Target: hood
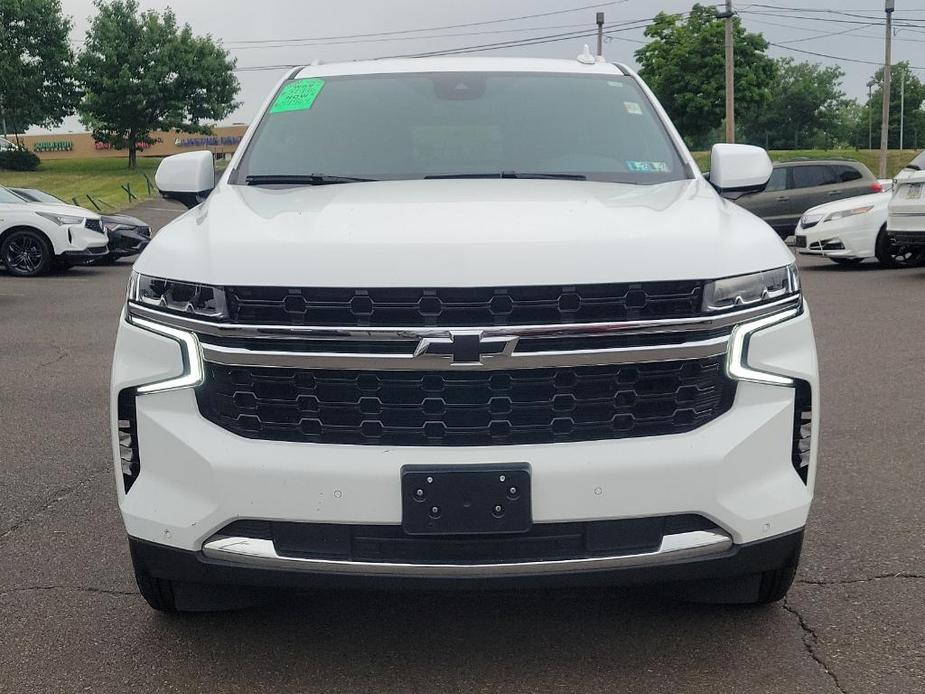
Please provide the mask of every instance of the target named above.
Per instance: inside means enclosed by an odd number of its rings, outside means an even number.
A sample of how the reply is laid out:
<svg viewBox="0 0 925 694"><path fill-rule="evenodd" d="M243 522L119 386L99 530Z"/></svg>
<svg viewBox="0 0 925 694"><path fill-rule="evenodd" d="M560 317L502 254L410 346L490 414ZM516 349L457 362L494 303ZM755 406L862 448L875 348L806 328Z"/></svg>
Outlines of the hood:
<svg viewBox="0 0 925 694"><path fill-rule="evenodd" d="M117 224L138 227L149 227L148 223L138 218L122 214L102 214L102 220L104 224Z"/></svg>
<svg viewBox="0 0 925 694"><path fill-rule="evenodd" d="M100 215L84 208L67 204L57 203L25 202L21 203L6 203L5 206L16 209L21 208L36 212L42 212L52 214L78 216L84 218L99 219Z"/></svg>
<svg viewBox="0 0 925 694"><path fill-rule="evenodd" d="M825 215L834 212L870 205L886 207L893 196L891 192L884 192L848 198L827 203L822 204L811 208L804 213L804 216L819 214Z"/></svg>
<svg viewBox="0 0 925 694"><path fill-rule="evenodd" d="M396 181L281 188L253 187L221 184L204 203L164 227L134 265L143 274L221 285L330 286L498 286L712 278L747 273L792 263L793 256L767 224L743 209L720 198L706 181L699 178L650 186L592 182L507 179Z"/></svg>

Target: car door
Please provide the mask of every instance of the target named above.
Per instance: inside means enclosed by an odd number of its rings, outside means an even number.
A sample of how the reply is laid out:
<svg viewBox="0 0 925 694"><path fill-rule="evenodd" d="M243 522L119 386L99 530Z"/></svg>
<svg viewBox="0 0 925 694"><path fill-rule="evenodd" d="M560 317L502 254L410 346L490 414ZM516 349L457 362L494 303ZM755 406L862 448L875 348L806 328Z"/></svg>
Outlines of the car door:
<svg viewBox="0 0 925 694"><path fill-rule="evenodd" d="M781 218L780 210L787 207L789 200L788 188L790 167L777 165L773 169L772 174L764 191L743 196L736 200L738 204L762 219L774 228L780 235L787 231L787 213ZM794 222L790 227L789 232L796 226Z"/></svg>
<svg viewBox="0 0 925 694"><path fill-rule="evenodd" d="M842 194L839 196L845 198L871 194L874 190L874 185L877 181L873 177L873 175L866 171L866 167L862 170L856 166L849 164L837 164L832 167L835 173L838 184L838 188Z"/></svg>
<svg viewBox="0 0 925 694"><path fill-rule="evenodd" d="M831 166L823 164L801 164L792 168L791 175L791 203L789 211L794 227L805 211L812 207L845 197L845 190L840 187L834 170Z"/></svg>

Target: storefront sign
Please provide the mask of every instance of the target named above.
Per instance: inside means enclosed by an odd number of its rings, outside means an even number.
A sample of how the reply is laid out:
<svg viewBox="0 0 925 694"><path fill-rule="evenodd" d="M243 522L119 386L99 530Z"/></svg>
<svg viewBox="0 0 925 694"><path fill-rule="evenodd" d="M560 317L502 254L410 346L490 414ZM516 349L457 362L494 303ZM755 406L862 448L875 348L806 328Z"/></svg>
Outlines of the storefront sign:
<svg viewBox="0 0 925 694"><path fill-rule="evenodd" d="M34 143L33 148L34 152L65 151L73 151L73 142L70 140L61 140L59 141L39 141Z"/></svg>
<svg viewBox="0 0 925 694"><path fill-rule="evenodd" d="M238 135L232 136L208 136L185 138L176 138L175 145L179 147L228 146L237 145L242 140L242 136Z"/></svg>

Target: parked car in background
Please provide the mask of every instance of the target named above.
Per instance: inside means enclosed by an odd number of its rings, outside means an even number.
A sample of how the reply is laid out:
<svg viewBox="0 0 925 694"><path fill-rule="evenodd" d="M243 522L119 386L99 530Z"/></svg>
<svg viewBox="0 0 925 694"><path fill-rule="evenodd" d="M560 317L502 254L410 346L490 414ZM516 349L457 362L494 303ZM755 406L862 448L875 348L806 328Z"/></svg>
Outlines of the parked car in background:
<svg viewBox="0 0 925 694"><path fill-rule="evenodd" d="M150 228L147 223L137 218L121 214L102 214L101 219L109 240L109 252L103 257L96 261L97 265L114 262L120 258L138 255L149 243L151 236ZM32 188L9 188L26 200L51 204L69 204L59 198L47 192Z"/></svg>
<svg viewBox="0 0 925 694"><path fill-rule="evenodd" d="M864 164L851 160L795 160L795 161L776 163L771 178L763 191L744 195L736 199L737 203L763 219L774 228L781 238L786 238L793 234L802 215L810 208L832 201L856 196L882 192L882 185Z"/></svg>
<svg viewBox="0 0 925 694"><path fill-rule="evenodd" d="M280 82L217 185L210 151L190 152L163 159L155 177L161 193L197 209L167 224L135 264L118 330L111 384L113 473L139 589L152 608L168 611L215 608L241 593L236 586L388 585L497 587L554 582L670 582L672 594L724 602L765 603L783 598L794 577L815 482L819 395L814 333L792 254L765 222L720 198L721 193L763 188L773 170L768 154L755 146L723 144L713 147L709 184L667 116L633 70L583 55L578 61L460 58L355 62L295 68Z"/></svg>
<svg viewBox="0 0 925 694"><path fill-rule="evenodd" d="M0 137L0 151L10 151L18 149L17 145L4 137Z"/></svg>
<svg viewBox="0 0 925 694"><path fill-rule="evenodd" d="M63 204L52 204L28 202L8 189L0 187L0 261L11 275L29 277L43 274L56 267L67 267L73 265L86 264L106 255L108 239L102 227L100 216L82 208Z"/></svg>
<svg viewBox="0 0 925 694"><path fill-rule="evenodd" d="M898 173L895 179L892 199L890 200L887 226L894 238L900 243L918 247L925 247L925 187L925 150Z"/></svg>
<svg viewBox="0 0 925 694"><path fill-rule="evenodd" d="M850 198L814 207L807 211L801 218L796 229L794 245L800 254L826 257L836 263L846 265L857 264L868 258L875 258L885 267L892 268L916 266L922 262L925 250L897 243L887 231L888 206L892 197L892 182L882 182L885 192Z"/></svg>

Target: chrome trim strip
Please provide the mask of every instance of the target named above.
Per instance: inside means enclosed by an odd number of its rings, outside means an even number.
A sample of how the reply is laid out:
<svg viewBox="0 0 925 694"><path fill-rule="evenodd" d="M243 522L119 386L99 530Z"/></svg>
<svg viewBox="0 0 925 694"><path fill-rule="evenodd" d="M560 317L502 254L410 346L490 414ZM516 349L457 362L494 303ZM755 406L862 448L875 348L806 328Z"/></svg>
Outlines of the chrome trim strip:
<svg viewBox="0 0 925 694"><path fill-rule="evenodd" d="M239 324L219 323L164 312L133 302L128 303L128 313L203 335L231 338L291 339L301 337L322 340L419 340L427 338L450 338L452 333L471 332L480 333L483 339L495 337L525 337L540 338L563 337L591 337L615 334L634 335L685 332L720 329L777 312L800 303L800 295L795 295L770 303L724 314L683 319L564 324L469 327L355 327Z"/></svg>
<svg viewBox="0 0 925 694"><path fill-rule="evenodd" d="M272 540L221 536L215 536L204 544L203 553L206 557L254 567L331 574L420 578L483 578L540 575L569 574L654 565L722 554L733 546L731 537L718 531L694 531L664 536L659 548L652 552L623 555L559 560L501 563L453 564L393 563L301 558L282 556L277 553Z"/></svg>
<svg viewBox="0 0 925 694"><path fill-rule="evenodd" d="M381 354L302 352L264 350L258 351L200 343L204 361L225 365L307 369L377 370L392 371L461 370L486 370L590 366L668 361L707 358L725 354L729 337L722 336L706 340L669 345L592 350L483 354L480 361L456 363L448 356L432 354Z"/></svg>

